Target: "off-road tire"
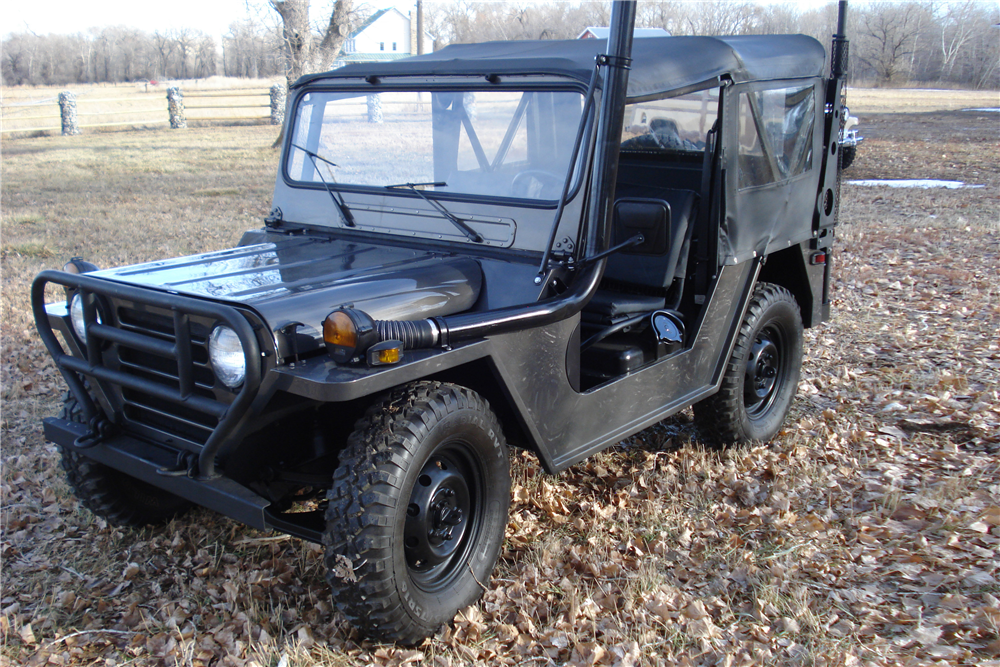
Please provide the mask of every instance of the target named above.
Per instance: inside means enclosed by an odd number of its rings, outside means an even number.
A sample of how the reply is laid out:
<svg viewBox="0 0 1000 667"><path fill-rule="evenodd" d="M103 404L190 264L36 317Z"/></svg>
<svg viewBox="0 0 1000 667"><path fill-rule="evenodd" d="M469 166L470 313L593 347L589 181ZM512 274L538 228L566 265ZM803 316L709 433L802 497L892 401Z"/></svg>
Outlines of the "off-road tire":
<svg viewBox="0 0 1000 667"><path fill-rule="evenodd" d="M483 592L501 550L510 500L509 456L501 426L486 401L470 389L438 382L419 382L400 388L382 398L358 421L343 450L328 498L325 536L327 575L337 607L360 632L374 639L412 645L432 635L460 609L476 602ZM461 515L452 514L448 501L465 510ZM457 524L448 523L458 516L463 520ZM443 539L441 529L452 537Z"/></svg>
<svg viewBox="0 0 1000 667"><path fill-rule="evenodd" d="M695 422L706 443L718 447L769 440L776 435L788 413L797 388L802 358L803 328L800 309L793 295L787 289L768 283L760 283L756 287L741 326L718 392L694 405Z"/></svg>
<svg viewBox="0 0 1000 667"><path fill-rule="evenodd" d="M846 145L840 147L841 153L841 162L840 166L841 170L846 169L852 165L856 157L857 149L857 145L850 146Z"/></svg>
<svg viewBox="0 0 1000 667"><path fill-rule="evenodd" d="M61 466L74 493L84 506L113 525L137 527L163 523L187 510L190 506L189 502L175 495L92 460L69 447L58 445L61 456ZM71 393L67 392L63 399L63 406L60 419L84 423L82 408Z"/></svg>

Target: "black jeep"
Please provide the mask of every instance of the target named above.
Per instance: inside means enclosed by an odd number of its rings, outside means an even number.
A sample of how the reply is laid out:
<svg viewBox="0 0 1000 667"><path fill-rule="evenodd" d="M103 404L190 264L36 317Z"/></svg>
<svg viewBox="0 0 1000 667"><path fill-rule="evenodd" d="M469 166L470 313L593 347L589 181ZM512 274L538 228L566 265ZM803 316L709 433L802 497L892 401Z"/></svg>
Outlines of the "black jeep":
<svg viewBox="0 0 1000 667"><path fill-rule="evenodd" d="M70 484L87 507L114 523L135 525L164 520L196 503L260 529L274 529L323 545L337 608L364 632L379 639L418 642L479 597L503 546L509 498L508 446L528 449L554 474L691 405L705 438L719 444L767 440L777 433L796 392L804 329L828 319L832 230L836 222L841 79L846 58L846 41L835 35L833 76L826 76L824 47L806 36L632 38L635 3L616 3L611 39L459 45L407 60L351 66L301 79L291 90L288 127L270 217L228 250L103 271L81 260L37 276L32 295L38 331L70 386L62 416L45 420L45 436L58 445ZM65 287L65 303L45 303L48 283Z"/></svg>

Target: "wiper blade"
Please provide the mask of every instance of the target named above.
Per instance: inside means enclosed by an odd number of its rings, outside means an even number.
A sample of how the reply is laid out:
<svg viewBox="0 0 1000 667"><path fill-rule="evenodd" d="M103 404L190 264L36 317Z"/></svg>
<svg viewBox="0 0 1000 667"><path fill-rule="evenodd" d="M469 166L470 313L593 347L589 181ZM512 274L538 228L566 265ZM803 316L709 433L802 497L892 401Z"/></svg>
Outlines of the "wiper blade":
<svg viewBox="0 0 1000 667"><path fill-rule="evenodd" d="M443 187L448 184L444 182L408 183L389 185L383 186L387 189L407 189L413 192L437 210L446 218L454 224L467 238L476 243L482 243L484 239L464 221L459 218L446 209L443 204L426 196L419 188L428 186Z"/></svg>
<svg viewBox="0 0 1000 667"><path fill-rule="evenodd" d="M325 178L317 163L317 159L336 168L338 165L327 159L295 143L291 143L292 146L304 152L311 160L316 171L326 188L339 212L344 225L350 227L355 227L356 223L350 210L343 198L338 196Z"/></svg>

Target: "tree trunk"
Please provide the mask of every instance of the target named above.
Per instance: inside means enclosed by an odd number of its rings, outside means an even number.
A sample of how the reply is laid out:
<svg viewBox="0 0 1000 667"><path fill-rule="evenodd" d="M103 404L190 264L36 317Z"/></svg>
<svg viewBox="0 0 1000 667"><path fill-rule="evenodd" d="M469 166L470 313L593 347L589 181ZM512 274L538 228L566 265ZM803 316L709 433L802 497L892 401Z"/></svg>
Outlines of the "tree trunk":
<svg viewBox="0 0 1000 667"><path fill-rule="evenodd" d="M312 36L309 24L309 0L270 0L270 4L280 16L283 23L282 36L284 44L286 60L286 81L289 86L303 74L307 69L312 50Z"/></svg>
<svg viewBox="0 0 1000 667"><path fill-rule="evenodd" d="M282 19L283 25L282 33L286 55L286 83L289 88L302 75L329 69L349 35L349 20L353 5L353 0L336 0L329 20L320 43L314 46L313 37L309 23L309 0L269 0L271 5ZM272 147L277 148L282 144L288 119L287 114L279 134Z"/></svg>
<svg viewBox="0 0 1000 667"><path fill-rule="evenodd" d="M330 19L314 58L311 71L325 71L330 68L340 51L350 32L349 27L350 14L353 8L353 0L336 0Z"/></svg>

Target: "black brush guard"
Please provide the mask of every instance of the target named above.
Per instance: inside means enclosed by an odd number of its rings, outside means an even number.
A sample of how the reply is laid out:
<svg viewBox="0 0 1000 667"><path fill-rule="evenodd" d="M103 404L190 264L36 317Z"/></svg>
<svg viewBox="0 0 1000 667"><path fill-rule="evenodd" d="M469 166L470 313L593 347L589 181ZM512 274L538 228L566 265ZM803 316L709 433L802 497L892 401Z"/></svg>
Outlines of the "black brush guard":
<svg viewBox="0 0 1000 667"><path fill-rule="evenodd" d="M120 414L109 415L111 422L95 404L85 386L83 376L96 382L105 396L113 395L111 386L143 393L156 399L205 416L218 422L197 454L197 460L190 459L184 472L202 479L216 478L215 458L220 448L235 431L256 397L262 378L262 354L253 326L241 312L231 306L60 271L44 271L37 276L33 284L31 297L36 326L41 338L83 411L86 426L73 443L74 447L85 449L111 437L117 430L114 421L121 418ZM246 363L246 377L230 404L195 392L195 363L192 355L191 316L207 318L229 327L237 334L242 344ZM53 328L45 303L45 289L50 283L80 293L82 301L88 341L81 347L82 357L67 354ZM172 312L173 342L159 336L123 329L99 322L96 299L102 297L108 301L124 301ZM108 343L172 361L177 364L176 387L105 365L103 348ZM65 335L72 336L70 324Z"/></svg>

